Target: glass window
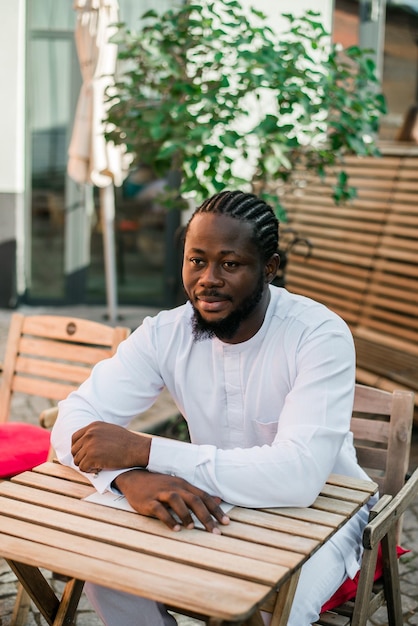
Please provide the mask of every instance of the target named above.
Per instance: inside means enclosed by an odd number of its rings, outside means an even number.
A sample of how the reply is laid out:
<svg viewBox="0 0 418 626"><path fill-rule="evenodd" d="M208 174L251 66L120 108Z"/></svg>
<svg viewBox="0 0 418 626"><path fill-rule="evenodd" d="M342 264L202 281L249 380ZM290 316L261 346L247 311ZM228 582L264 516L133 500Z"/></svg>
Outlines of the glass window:
<svg viewBox="0 0 418 626"><path fill-rule="evenodd" d="M89 190L71 180L67 173L68 149L71 137L77 100L80 92L81 76L74 40L75 14L72 0L29 0L28 7L27 97L28 101L28 170L31 183L31 198L29 216L31 239L27 300L31 303L57 302L87 302L104 304L106 300L106 283L99 189ZM174 232L177 226L153 200L154 181L140 180L142 173L134 172L122 187L115 190L116 202L115 235L118 300L120 304L168 305L174 302L166 295L178 289L179 269L176 265ZM133 28L139 26L139 17L156 3L149 0L120 0L120 20L128 22ZM159 3L158 10L163 10L172 3L166 1ZM92 206L92 216L88 215L87 205Z"/></svg>
<svg viewBox="0 0 418 626"><path fill-rule="evenodd" d="M45 29L52 30L73 30L75 22L75 13L72 7L73 4L71 0L29 0L28 4L28 8L30 12L30 24L32 29L41 30Z"/></svg>
<svg viewBox="0 0 418 626"><path fill-rule="evenodd" d="M67 156L67 137L70 120L72 116L69 83L73 42L70 34L68 39L38 38L29 41L28 69L29 133L32 192L31 197L31 222L32 226L31 277L29 293L32 300L46 298L59 299L64 297L64 237L65 215L65 187Z"/></svg>
<svg viewBox="0 0 418 626"><path fill-rule="evenodd" d="M147 11L152 9L161 13L173 5L173 2L169 0L158 0L158 3L153 0L143 0L139 1L131 0L119 0L119 10L120 20L126 23L133 30L139 29L140 25L140 17Z"/></svg>

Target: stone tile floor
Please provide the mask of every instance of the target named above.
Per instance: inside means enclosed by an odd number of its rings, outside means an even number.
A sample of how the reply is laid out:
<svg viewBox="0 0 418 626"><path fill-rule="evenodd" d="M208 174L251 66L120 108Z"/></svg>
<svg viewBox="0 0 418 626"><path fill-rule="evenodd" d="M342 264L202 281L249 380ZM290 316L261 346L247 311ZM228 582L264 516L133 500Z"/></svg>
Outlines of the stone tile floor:
<svg viewBox="0 0 418 626"><path fill-rule="evenodd" d="M418 498L404 516L402 545L411 551L400 559L401 591L405 625L418 625ZM12 613L16 595L16 579L4 560L0 559L0 626L10 626ZM20 311L25 314L50 313L89 318L104 322L106 310L102 307L73 307L69 309L58 308L20 307ZM36 423L39 412L46 406L42 401L31 401L17 397L13 407L13 418ZM101 626L102 622L95 614L86 597L82 595L76 618L76 626ZM127 325L133 329L139 325L145 315L155 313L156 309L124 308L119 311L121 319L117 322L122 325ZM157 423L175 413L175 408L168 394L162 397L149 416L149 423ZM12 311L0 309L0 363L3 356L10 318ZM47 623L40 615L36 608L32 603L26 626L43 626ZM410 472L418 466L418 432L414 432L411 451ZM381 609L375 613L368 626L383 626L387 624L386 610ZM184 616L177 616L179 626L197 626L203 623ZM58 594L62 588L61 581L52 581Z"/></svg>

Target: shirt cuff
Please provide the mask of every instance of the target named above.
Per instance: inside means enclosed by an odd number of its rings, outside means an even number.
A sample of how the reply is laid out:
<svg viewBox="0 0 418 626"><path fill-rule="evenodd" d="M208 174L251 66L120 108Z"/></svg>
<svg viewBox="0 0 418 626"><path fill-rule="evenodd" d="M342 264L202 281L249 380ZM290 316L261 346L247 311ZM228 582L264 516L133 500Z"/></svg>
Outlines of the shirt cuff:
<svg viewBox="0 0 418 626"><path fill-rule="evenodd" d="M127 468L129 469L111 470L101 470L98 474L82 472L81 473L89 480L99 493L103 493L107 491L110 491L114 493L121 493L111 487L111 483L121 474L136 468Z"/></svg>
<svg viewBox="0 0 418 626"><path fill-rule="evenodd" d="M195 469L199 464L199 446L194 444L170 439L157 437L152 439L148 465L147 469L153 472L173 475L182 477L190 482L192 481L195 473Z"/></svg>

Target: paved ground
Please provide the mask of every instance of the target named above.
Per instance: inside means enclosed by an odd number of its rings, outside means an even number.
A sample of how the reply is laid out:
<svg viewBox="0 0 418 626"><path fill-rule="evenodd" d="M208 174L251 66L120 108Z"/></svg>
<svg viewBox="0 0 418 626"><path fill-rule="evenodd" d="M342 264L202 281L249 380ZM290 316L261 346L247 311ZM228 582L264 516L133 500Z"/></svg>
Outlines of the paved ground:
<svg viewBox="0 0 418 626"><path fill-rule="evenodd" d="M418 625L418 497L405 515L403 530L402 545L411 551L401 559L400 566L402 599L404 615L404 624ZM16 593L16 580L4 560L0 559L0 626L9 626ZM47 313L69 315L88 318L104 322L106 310L102 307L72 307L71 309L22 307L20 311L26 314ZM44 407L43 402L33 402L17 397L14 402L12 419L21 420L36 423L38 414ZM128 308L119 309L120 318L119 324L135 328L147 314L153 314L156 309ZM175 410L169 395L165 393L148 416L149 423L155 423L173 414ZM97 617L86 599L83 595L77 615L76 626L99 626L103 623ZM0 309L0 363L3 357L11 311ZM35 607L31 608L26 626L42 626L46 624ZM418 433L414 432L410 468L411 472L418 464ZM385 610L377 611L368 626L381 626L387 624ZM179 626L193 626L201 623L178 615ZM62 587L62 583L54 581L58 593Z"/></svg>

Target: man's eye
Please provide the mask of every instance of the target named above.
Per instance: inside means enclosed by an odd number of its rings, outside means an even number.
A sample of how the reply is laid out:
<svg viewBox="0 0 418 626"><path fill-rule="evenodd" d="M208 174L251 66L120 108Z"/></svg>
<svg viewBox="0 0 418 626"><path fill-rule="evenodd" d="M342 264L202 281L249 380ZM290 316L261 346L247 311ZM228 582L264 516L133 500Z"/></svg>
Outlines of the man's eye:
<svg viewBox="0 0 418 626"><path fill-rule="evenodd" d="M190 258L190 262L194 265L199 266L203 264L203 260L200 258Z"/></svg>
<svg viewBox="0 0 418 626"><path fill-rule="evenodd" d="M239 265L240 264L234 261L226 261L222 264L228 269L233 269L238 267Z"/></svg>

